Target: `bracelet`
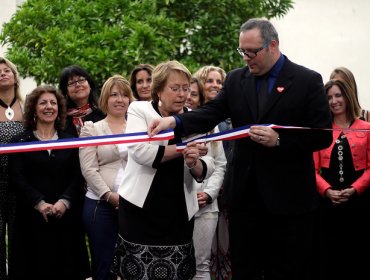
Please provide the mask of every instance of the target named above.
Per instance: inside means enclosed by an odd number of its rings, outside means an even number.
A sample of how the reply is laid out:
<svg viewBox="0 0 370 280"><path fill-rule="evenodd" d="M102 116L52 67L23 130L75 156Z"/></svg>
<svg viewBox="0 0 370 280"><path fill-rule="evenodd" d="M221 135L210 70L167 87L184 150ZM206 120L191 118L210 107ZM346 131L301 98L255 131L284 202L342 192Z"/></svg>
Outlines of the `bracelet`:
<svg viewBox="0 0 370 280"><path fill-rule="evenodd" d="M110 197L112 194L111 190L107 196L106 201L108 204L109 202Z"/></svg>
<svg viewBox="0 0 370 280"><path fill-rule="evenodd" d="M189 167L186 165L189 170L193 169L197 164L198 158L197 161L196 159L191 167Z"/></svg>

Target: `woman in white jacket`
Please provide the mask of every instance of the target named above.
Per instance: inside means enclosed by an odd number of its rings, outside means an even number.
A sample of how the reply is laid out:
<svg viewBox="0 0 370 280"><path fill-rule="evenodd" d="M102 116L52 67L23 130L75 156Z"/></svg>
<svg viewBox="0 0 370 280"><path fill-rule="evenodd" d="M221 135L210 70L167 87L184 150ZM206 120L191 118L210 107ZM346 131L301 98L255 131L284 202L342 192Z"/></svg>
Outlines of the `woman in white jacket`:
<svg viewBox="0 0 370 280"><path fill-rule="evenodd" d="M192 239L194 216L198 209L196 193L192 182L194 177L201 182L213 169L213 160L207 156L199 157L201 144L190 144L182 153L176 151L176 143L182 140L175 130L175 139L154 141L128 145L128 161L119 191L120 196L119 209L119 237L117 243L113 269L119 277L126 280L135 279L174 279L191 280L195 273L195 260ZM136 101L131 104L128 111L127 132L146 132L149 124L152 120L167 116L181 113L187 110L184 106L186 97L189 90L191 74L185 66L176 61L167 61L156 66L152 74L152 101Z"/></svg>
<svg viewBox="0 0 370 280"><path fill-rule="evenodd" d="M196 261L196 274L193 279L211 280L210 267L212 245L215 234L218 221L218 217L219 211L217 199L223 182L226 168L226 159L223 147L222 142L212 142L207 144L208 150L207 156L208 155L214 159L215 170L214 171L209 178L200 183L199 183L194 180L195 187L196 186L199 209L195 216L193 238ZM191 91L188 95L186 105L191 109L195 109L204 104L205 100L203 89L203 85L197 78L193 77L191 81ZM218 127L216 127L210 133L215 133L219 132Z"/></svg>

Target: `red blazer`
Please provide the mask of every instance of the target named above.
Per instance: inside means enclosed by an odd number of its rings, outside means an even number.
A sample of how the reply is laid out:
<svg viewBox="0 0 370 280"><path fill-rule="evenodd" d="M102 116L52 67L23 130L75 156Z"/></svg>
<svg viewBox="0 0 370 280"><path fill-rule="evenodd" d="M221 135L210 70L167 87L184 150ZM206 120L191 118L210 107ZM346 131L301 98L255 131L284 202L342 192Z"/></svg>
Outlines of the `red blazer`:
<svg viewBox="0 0 370 280"><path fill-rule="evenodd" d="M316 172L316 178L317 188L320 194L324 195L325 191L331 186L320 176L320 167L329 168L331 153L335 143L335 141L339 136L342 131L345 134L349 143L354 165L355 171L366 169L362 176L357 179L352 185L360 195L362 193L370 186L370 133L360 131L356 132L338 130L333 130L333 143L327 148L314 153L315 166ZM353 129L366 129L370 130L370 123L357 119L350 128ZM332 126L335 129L339 128L334 122Z"/></svg>

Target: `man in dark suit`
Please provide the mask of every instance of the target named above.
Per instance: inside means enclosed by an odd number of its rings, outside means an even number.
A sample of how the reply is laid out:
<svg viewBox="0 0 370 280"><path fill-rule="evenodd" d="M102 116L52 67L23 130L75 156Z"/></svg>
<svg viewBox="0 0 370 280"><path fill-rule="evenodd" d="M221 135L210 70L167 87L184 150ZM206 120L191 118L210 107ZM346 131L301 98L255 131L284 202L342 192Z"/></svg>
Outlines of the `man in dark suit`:
<svg viewBox="0 0 370 280"><path fill-rule="evenodd" d="M241 26L238 51L242 56L247 66L228 73L222 90L215 99L199 109L185 114L154 121L149 127L148 134L152 135L170 127L182 130L186 134L208 131L224 119L230 117L234 128L251 124L250 137L236 140L224 180L225 189L223 197L228 208L233 279L295 280L310 279L312 272L315 211L318 205L318 195L316 189L313 157L312 153L329 146L332 140L331 132L323 129L331 128L331 117L321 75L300 65L295 64L280 52L278 33L269 21L262 19L250 19ZM257 124L270 124L311 128L315 129L277 129Z"/></svg>

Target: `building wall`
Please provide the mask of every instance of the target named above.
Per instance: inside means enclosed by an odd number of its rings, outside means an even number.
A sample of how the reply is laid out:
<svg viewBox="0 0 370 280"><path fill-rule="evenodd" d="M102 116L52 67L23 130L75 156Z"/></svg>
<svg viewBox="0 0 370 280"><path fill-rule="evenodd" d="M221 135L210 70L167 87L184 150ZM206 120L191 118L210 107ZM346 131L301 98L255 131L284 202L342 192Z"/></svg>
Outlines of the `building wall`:
<svg viewBox="0 0 370 280"><path fill-rule="evenodd" d="M357 81L361 106L370 109L370 80L367 76L370 69L367 64L370 60L370 40L367 35L367 31L370 30L370 17L367 15L370 10L370 1L360 0L294 0L294 8L285 16L281 19L276 19L272 20L278 30L280 38L280 45L282 52L295 62L317 71L323 76L324 83L328 80L331 70L337 66L345 66L353 72ZM0 29L3 22L8 21L16 9L17 4L19 4L25 0L0 0L7 2L7 5L2 5L0 12ZM26 95L35 85L32 79L25 79L21 85L22 93ZM5 56L5 49L0 46L0 56ZM236 47L238 42L233 43Z"/></svg>
<svg viewBox="0 0 370 280"><path fill-rule="evenodd" d="M370 10L370 1L360 0L294 0L294 10L291 10L283 19L273 20L274 23L279 33L281 51L295 62L317 71L322 74L324 82L328 81L331 71L338 66L344 66L350 69L354 74L358 86L360 105L366 109L370 109L370 81L368 74L370 71L370 66L367 64L370 60L370 42L368 30L370 30L370 18L368 14Z"/></svg>

